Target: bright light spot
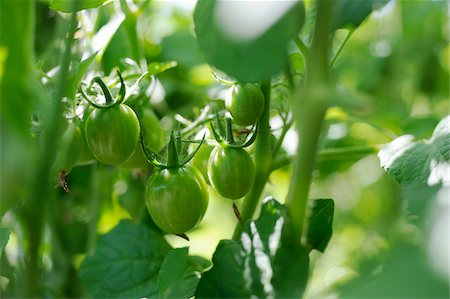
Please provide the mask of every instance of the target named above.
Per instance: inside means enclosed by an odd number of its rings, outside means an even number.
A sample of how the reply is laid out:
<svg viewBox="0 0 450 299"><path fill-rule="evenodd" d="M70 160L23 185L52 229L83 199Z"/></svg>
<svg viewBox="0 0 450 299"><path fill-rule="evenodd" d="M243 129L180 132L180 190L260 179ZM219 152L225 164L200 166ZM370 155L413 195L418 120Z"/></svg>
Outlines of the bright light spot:
<svg viewBox="0 0 450 299"><path fill-rule="evenodd" d="M271 281L273 274L272 268L270 262L269 256L264 252L264 246L261 239L258 231L254 222L250 222L250 229L253 235L253 242L252 242L254 253L256 266L258 267L261 272L261 281L264 287L265 294L269 294L273 292L273 286L271 285Z"/></svg>
<svg viewBox="0 0 450 299"><path fill-rule="evenodd" d="M269 237L268 243L269 249L269 255L274 256L278 248L281 236L284 220L283 218L279 218L276 222L274 227L274 231Z"/></svg>
<svg viewBox="0 0 450 299"><path fill-rule="evenodd" d="M431 186L441 183L445 186L450 186L450 164L446 161L438 161L434 159L433 159L430 164L430 174L427 181L427 184Z"/></svg>
<svg viewBox="0 0 450 299"><path fill-rule="evenodd" d="M286 152L288 154L292 155L296 153L298 141L298 136L295 129L292 128L288 130L283 141L282 145Z"/></svg>
<svg viewBox="0 0 450 299"><path fill-rule="evenodd" d="M427 249L429 261L434 269L445 278L450 279L450 260L449 256L450 250L449 243L450 229L449 231L450 219L450 188L446 187L441 190L437 195L437 199L435 203L434 212L429 219L432 220L431 230L429 236Z"/></svg>
<svg viewBox="0 0 450 299"><path fill-rule="evenodd" d="M328 128L327 138L331 140L335 140L340 139L346 136L348 132L348 129L346 125L342 123L337 123L339 124L334 124L330 125L329 130Z"/></svg>
<svg viewBox="0 0 450 299"><path fill-rule="evenodd" d="M215 10L215 16L218 24L229 37L238 41L249 41L260 36L276 22L292 7L298 2L293 0L275 1L266 1L252 0L240 1L218 0Z"/></svg>
<svg viewBox="0 0 450 299"><path fill-rule="evenodd" d="M414 146L413 139L414 141L414 135L404 135L397 138L393 141L383 147L380 151L378 155L380 162L381 166L386 169L392 166L395 161L399 158L408 150Z"/></svg>
<svg viewBox="0 0 450 299"><path fill-rule="evenodd" d="M153 78L151 85L148 89L152 93L147 95L150 97L150 101L153 105L157 106L158 104L162 103L165 97L165 92L163 87L159 80L158 80L155 78Z"/></svg>
<svg viewBox="0 0 450 299"><path fill-rule="evenodd" d="M380 40L382 41L379 41L372 43L370 49L370 53L373 55L371 56L383 58L388 56L391 54L392 50L391 46L389 42L385 40Z"/></svg>
<svg viewBox="0 0 450 299"><path fill-rule="evenodd" d="M329 286L333 285L334 283L346 275L347 271L344 268L340 267L333 267L326 273L325 280L326 285Z"/></svg>
<svg viewBox="0 0 450 299"><path fill-rule="evenodd" d="M104 51L107 45L111 38L118 28L122 23L126 16L122 13L116 13L113 18L96 33L92 40L92 52L87 52L83 54L82 61L89 57L93 53L100 51Z"/></svg>

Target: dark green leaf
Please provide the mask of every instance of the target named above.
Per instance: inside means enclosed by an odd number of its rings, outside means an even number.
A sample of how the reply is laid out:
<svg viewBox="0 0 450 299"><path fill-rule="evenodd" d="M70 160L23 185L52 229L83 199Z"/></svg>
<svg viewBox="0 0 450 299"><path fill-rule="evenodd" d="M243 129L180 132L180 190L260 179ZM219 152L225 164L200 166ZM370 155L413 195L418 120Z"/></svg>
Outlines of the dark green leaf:
<svg viewBox="0 0 450 299"><path fill-rule="evenodd" d="M80 268L80 277L86 286L91 295L95 298L131 298L154 297L158 295L158 285L157 276L166 254L170 250L170 246L164 239L164 238L143 224L137 224L124 220L119 223L116 227L107 234L99 237L95 252L90 256L85 259Z"/></svg>
<svg viewBox="0 0 450 299"><path fill-rule="evenodd" d="M332 226L334 210L334 201L331 199L317 199L313 201L312 213L310 217L307 237L307 241L309 245L311 245L312 249L316 249L321 252L324 252L332 235Z"/></svg>
<svg viewBox="0 0 450 299"><path fill-rule="evenodd" d="M202 272L211 266L210 262L200 257L188 255L188 247L176 248L169 251L162 265L158 276L159 298L191 298L194 294Z"/></svg>
<svg viewBox="0 0 450 299"><path fill-rule="evenodd" d="M106 3L106 2L110 2L110 0L52 0L51 5L50 3L50 8L54 10L69 13L74 12L86 9L95 8L99 7ZM78 3L73 3L76 1Z"/></svg>
<svg viewBox="0 0 450 299"><path fill-rule="evenodd" d="M287 44L292 38L298 34L303 24L304 16L304 9L303 2L300 1L292 7L280 18L266 30L262 32L259 36L238 40L225 33L223 27L217 20L216 15L217 1L213 0L201 0L197 2L194 14L195 31L200 48L203 52L208 63L240 81L259 81L268 79L285 68L287 61ZM228 2L224 1L225 5L239 5L238 2ZM243 5L249 4L244 2ZM257 3L254 5L262 5Z"/></svg>
<svg viewBox="0 0 450 299"><path fill-rule="evenodd" d="M231 240L222 240L219 244L213 257L213 266L211 270L204 273L197 289L196 298L247 298L251 297L264 298L272 298L301 297L304 291L308 275L309 261L305 248L285 242L284 233L284 225L288 222L286 208L270 197L264 202L259 220L247 222L239 242Z"/></svg>
<svg viewBox="0 0 450 299"><path fill-rule="evenodd" d="M383 168L403 186L407 186L413 184L418 184L435 185L441 183L445 185L450 183L449 171L450 167L450 116L446 116L436 127L431 138L427 140L414 141L414 136L410 135L404 135L385 145L379 153L380 163Z"/></svg>
<svg viewBox="0 0 450 299"><path fill-rule="evenodd" d="M368 17L373 10L378 8L388 2L390 0L336 0L334 6L334 12L332 22L332 30L347 28L355 29Z"/></svg>
<svg viewBox="0 0 450 299"><path fill-rule="evenodd" d="M10 230L6 228L1 227L0 230L0 258L1 256L3 251L6 246L9 239Z"/></svg>

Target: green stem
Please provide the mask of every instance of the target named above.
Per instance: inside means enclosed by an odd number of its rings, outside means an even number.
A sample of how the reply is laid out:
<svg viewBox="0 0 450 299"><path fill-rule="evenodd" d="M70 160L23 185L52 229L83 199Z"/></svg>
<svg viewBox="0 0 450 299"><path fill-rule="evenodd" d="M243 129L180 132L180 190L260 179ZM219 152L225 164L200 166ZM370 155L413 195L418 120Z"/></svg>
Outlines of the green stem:
<svg viewBox="0 0 450 299"><path fill-rule="evenodd" d="M90 192L91 196L90 209L91 218L89 222L88 229L87 252L91 252L94 248L96 242L97 236L97 229L99 217L100 204L99 183L99 175L98 166L95 162L91 167L91 171Z"/></svg>
<svg viewBox="0 0 450 299"><path fill-rule="evenodd" d="M234 140L232 128L231 118L227 117L226 118L226 140L228 144L234 144Z"/></svg>
<svg viewBox="0 0 450 299"><path fill-rule="evenodd" d="M329 1L323 0L319 0L317 6L317 14L313 39L311 49L307 54L306 65L306 75L305 86L303 90L299 90L293 95L294 107L293 112L299 134L299 145L297 149L289 191L287 196L286 203L290 216L291 232L290 236L293 242L300 242L305 224L309 190L312 178L312 173L314 169L317 149L323 121L328 104L331 87L328 58L329 44L329 33L331 14L331 6Z"/></svg>
<svg viewBox="0 0 450 299"><path fill-rule="evenodd" d="M98 84L100 86L105 97L106 104L110 104L114 102L113 98L109 90L106 85L101 78L97 76L98 77L93 78L92 82L94 82Z"/></svg>
<svg viewBox="0 0 450 299"><path fill-rule="evenodd" d="M324 149L319 151L317 158L318 162L334 161L341 160L354 160L359 159L367 155L373 154L378 152L379 148L378 146L356 146L354 147L334 148ZM280 158L273 161L271 168L271 172L286 166L290 165L295 158L294 156L284 156Z"/></svg>
<svg viewBox="0 0 450 299"><path fill-rule="evenodd" d="M173 131L171 133L169 142L168 147L168 152L167 167L171 168L180 166L178 154L177 147L174 134Z"/></svg>
<svg viewBox="0 0 450 299"><path fill-rule="evenodd" d="M271 151L271 134L269 121L270 119L270 96L271 90L270 81L262 84L261 88L264 95L264 111L258 121L258 127L254 158L255 174L251 188L249 192L244 199L241 211L241 215L242 223L244 223L252 218L257 206L258 206L262 192L270 174L270 167L272 158ZM239 239L243 227L238 222L233 235L233 239Z"/></svg>
<svg viewBox="0 0 450 299"><path fill-rule="evenodd" d="M74 33L76 29L77 22L77 18L76 14L72 14L67 37L65 43L64 52L61 59L61 70L59 76L57 91L54 96L48 118L46 123L47 127L42 136L42 147L40 153L39 163L36 169L35 181L33 187L33 196L23 205L22 214L25 224L26 235L28 239L28 249L26 263L26 271L24 297L41 297L39 290L40 275L39 258L39 251L42 234L44 219L44 214L38 211L46 211L45 207L54 195L54 189L48 182L52 160L56 156L57 141L56 137L61 126L63 106L61 100L64 94L65 87L69 68L71 51Z"/></svg>

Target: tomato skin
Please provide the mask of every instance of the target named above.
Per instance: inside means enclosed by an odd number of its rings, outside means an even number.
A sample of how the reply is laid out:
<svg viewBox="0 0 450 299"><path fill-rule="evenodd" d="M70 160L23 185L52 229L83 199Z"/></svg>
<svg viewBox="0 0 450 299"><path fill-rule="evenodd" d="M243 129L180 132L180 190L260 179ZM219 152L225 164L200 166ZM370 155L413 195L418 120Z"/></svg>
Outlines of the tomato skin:
<svg viewBox="0 0 450 299"><path fill-rule="evenodd" d="M64 171L64 173L68 174L77 162L82 153L83 149L83 143L81 129L74 124L69 124L69 125L61 137L60 146L64 146L65 154L62 156L61 152L57 152L52 168L54 172Z"/></svg>
<svg viewBox="0 0 450 299"><path fill-rule="evenodd" d="M211 184L209 180L208 173L208 163L209 157L211 153L214 148L213 146L207 144L203 144L191 160L193 165L198 169L204 178L207 184Z"/></svg>
<svg viewBox="0 0 450 299"><path fill-rule="evenodd" d="M107 108L97 108L92 111L86 122L85 129L86 140L90 150L97 160L105 164L111 164L113 165L120 164L127 160L134 152L139 138L139 122L136 115L132 109L125 105L121 104Z"/></svg>
<svg viewBox="0 0 450 299"><path fill-rule="evenodd" d="M258 86L254 84L250 83L245 83L233 86L231 94L231 100L229 104L228 108L233 117L233 122L239 125L243 126L247 126L255 124L258 119L261 115L264 109L264 96L262 92Z"/></svg>
<svg viewBox="0 0 450 299"><path fill-rule="evenodd" d="M164 143L164 134L159 122L158 118L151 108L142 108L139 112L135 112L138 116L141 126L143 138L146 142L148 148L156 152L160 150ZM140 142L138 140L134 153L123 163L119 166L126 168L133 169L137 169L148 168L150 164L146 159L143 152Z"/></svg>
<svg viewBox="0 0 450 299"><path fill-rule="evenodd" d="M240 148L224 147L226 148L216 147L212 152L208 162L208 173L210 181L217 192L225 198L232 199L238 199L244 196L249 190L253 181L254 171L254 167L253 162L250 156L244 149Z"/></svg>
<svg viewBox="0 0 450 299"><path fill-rule="evenodd" d="M209 198L205 181L199 171L193 166L187 165L177 168L171 168L161 169L157 171L150 177L146 187L146 202L149 213L154 222L165 232L175 234L182 234L194 228L202 219L207 209Z"/></svg>

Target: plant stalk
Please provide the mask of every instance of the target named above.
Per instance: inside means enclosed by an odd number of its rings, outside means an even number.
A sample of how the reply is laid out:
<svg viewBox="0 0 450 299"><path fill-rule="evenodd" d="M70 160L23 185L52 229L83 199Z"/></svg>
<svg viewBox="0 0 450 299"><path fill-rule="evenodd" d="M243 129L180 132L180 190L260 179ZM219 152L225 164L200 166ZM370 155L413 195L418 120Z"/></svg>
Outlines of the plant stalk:
<svg viewBox="0 0 450 299"><path fill-rule="evenodd" d="M71 16L67 39L66 37L64 52L61 59L61 69L58 82L58 87L53 100L49 114L46 130L43 134L43 145L41 149L39 163L36 169L35 181L34 181L32 197L27 200L23 207L21 214L25 227L26 236L28 240L25 280L24 297L40 297L39 288L40 277L39 254L40 244L43 230L45 205L51 202L51 197L54 196L54 188L49 184L48 179L50 175L51 163L56 154L56 148L58 131L61 126L63 106L61 100L65 91L66 79L68 73L70 61L70 53L77 22L77 17L75 13Z"/></svg>
<svg viewBox="0 0 450 299"><path fill-rule="evenodd" d="M332 7L331 2L324 0L317 1L317 14L314 33L311 48L307 53L306 60L306 75L305 86L295 92L292 98L294 107L293 112L299 135L299 144L297 149L289 191L287 196L286 203L290 216L291 232L290 236L293 242L301 242L303 231L305 227L309 190L312 178L321 130L332 88L331 87L328 57L330 46L330 23Z"/></svg>
<svg viewBox="0 0 450 299"><path fill-rule="evenodd" d="M257 137L255 145L254 163L255 167L255 174L251 188L249 192L244 199L241 211L241 217L242 223L244 223L252 218L257 207L260 201L260 198L269 176L272 159L270 139L271 135L269 122L270 118L270 100L271 88L270 81L262 83L261 88L264 95L264 109L262 114L258 121L258 126ZM242 231L242 225L238 223L233 234L233 239L238 240Z"/></svg>

